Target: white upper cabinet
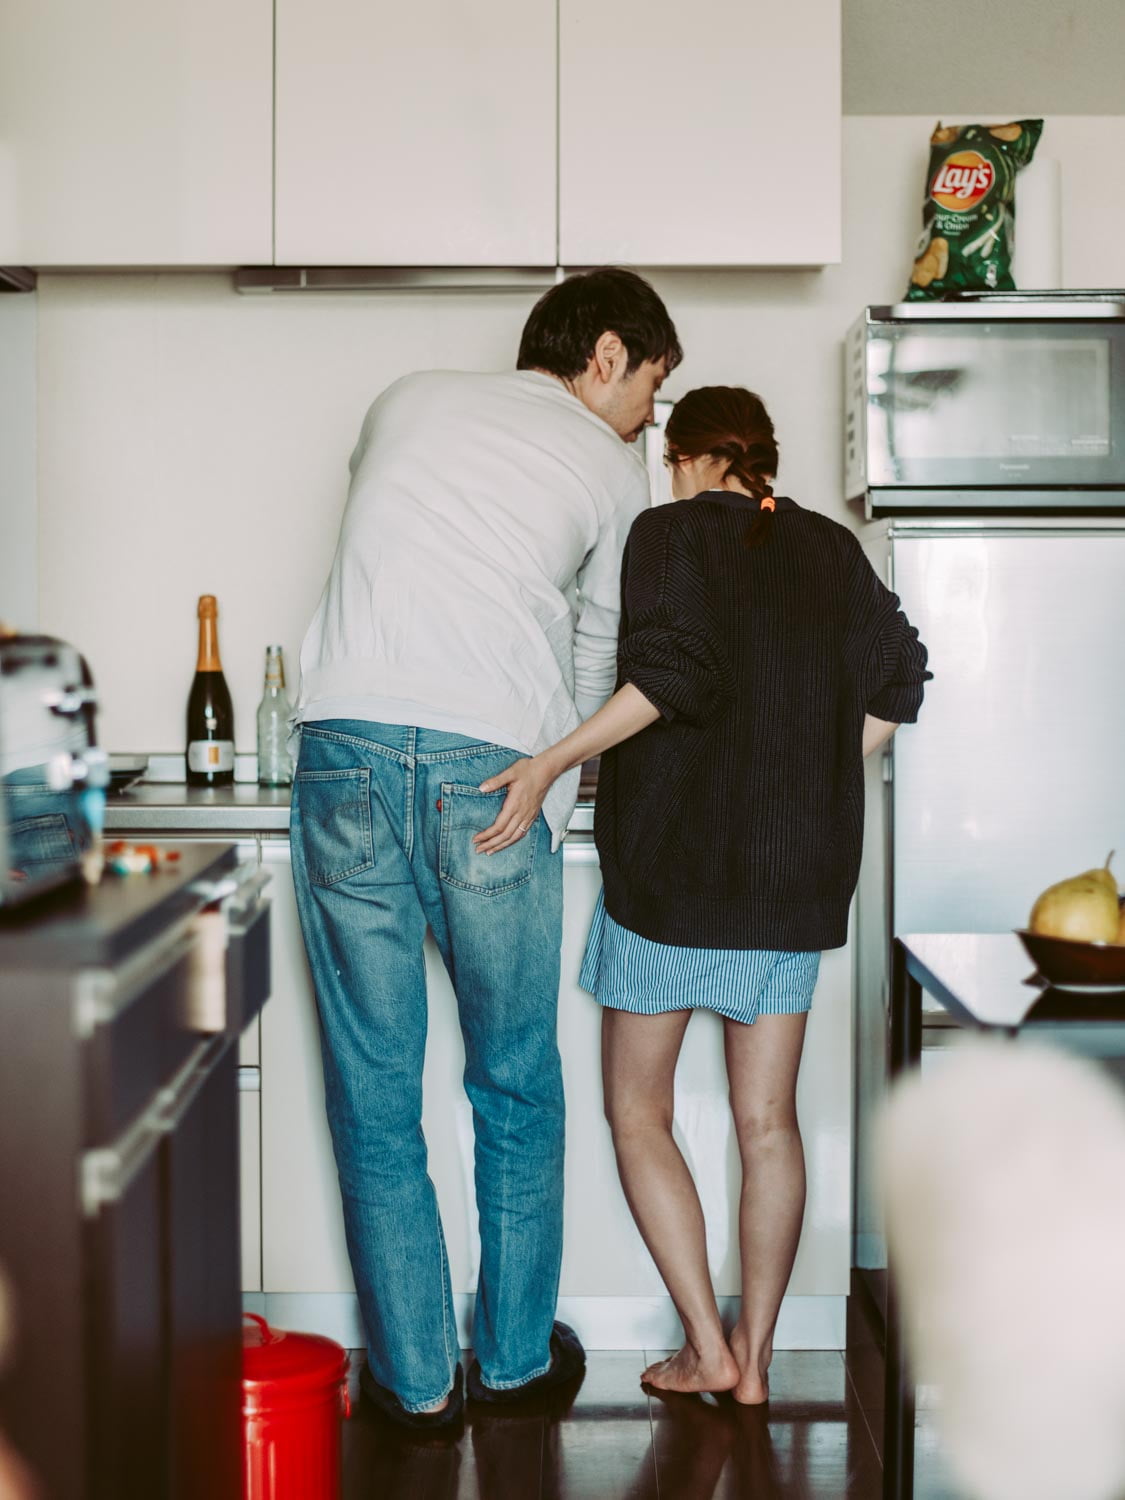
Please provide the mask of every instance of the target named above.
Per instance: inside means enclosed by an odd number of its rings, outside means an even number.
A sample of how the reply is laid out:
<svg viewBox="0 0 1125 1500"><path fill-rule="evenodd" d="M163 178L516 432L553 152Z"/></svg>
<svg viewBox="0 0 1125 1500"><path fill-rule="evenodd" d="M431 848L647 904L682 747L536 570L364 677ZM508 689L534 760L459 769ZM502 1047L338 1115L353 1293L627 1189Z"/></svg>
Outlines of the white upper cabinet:
<svg viewBox="0 0 1125 1500"><path fill-rule="evenodd" d="M596 0L560 0L560 261L571 266L618 262L649 266L815 266L840 260L841 188L840 0Z"/></svg>
<svg viewBox="0 0 1125 1500"><path fill-rule="evenodd" d="M222 265L271 259L272 0L193 0L187 5L148 0L7 0L0 14L0 263L36 265Z"/></svg>
<svg viewBox="0 0 1125 1500"><path fill-rule="evenodd" d="M387 0L277 0L276 177L276 262L281 265L552 265L556 258L556 0L430 0L424 4Z"/></svg>
<svg viewBox="0 0 1125 1500"><path fill-rule="evenodd" d="M186 5L125 0L0 0L0 264L51 266L550 266L621 262L646 266L816 266L840 259L840 0L530 0L195 0Z"/></svg>

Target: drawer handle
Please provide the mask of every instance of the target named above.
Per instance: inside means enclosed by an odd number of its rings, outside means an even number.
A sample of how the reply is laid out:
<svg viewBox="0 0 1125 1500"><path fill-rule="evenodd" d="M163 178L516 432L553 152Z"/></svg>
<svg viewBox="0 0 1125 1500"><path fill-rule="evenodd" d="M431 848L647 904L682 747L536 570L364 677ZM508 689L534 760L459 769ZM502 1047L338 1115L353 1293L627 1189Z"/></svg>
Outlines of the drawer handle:
<svg viewBox="0 0 1125 1500"><path fill-rule="evenodd" d="M219 1037L200 1043L168 1084L156 1092L143 1112L110 1146L89 1150L82 1155L79 1164L79 1195L82 1214L87 1218L96 1218L102 1207L119 1201L150 1159L164 1137L176 1129L190 1108L226 1045L224 1038Z"/></svg>
<svg viewBox="0 0 1125 1500"><path fill-rule="evenodd" d="M188 1030L206 1033L219 1033L225 1030L227 1022L226 957L228 934L226 919L222 911L205 911L195 917L192 925L197 941L191 953L183 1019Z"/></svg>
<svg viewBox="0 0 1125 1500"><path fill-rule="evenodd" d="M243 904L249 904L272 878L255 863L244 862L227 874L215 880L197 880L190 887L192 892L203 899L209 905L239 894Z"/></svg>
<svg viewBox="0 0 1125 1500"><path fill-rule="evenodd" d="M243 939L254 927L271 905L268 900L257 899L252 905L240 905L228 912L228 929L232 939Z"/></svg>

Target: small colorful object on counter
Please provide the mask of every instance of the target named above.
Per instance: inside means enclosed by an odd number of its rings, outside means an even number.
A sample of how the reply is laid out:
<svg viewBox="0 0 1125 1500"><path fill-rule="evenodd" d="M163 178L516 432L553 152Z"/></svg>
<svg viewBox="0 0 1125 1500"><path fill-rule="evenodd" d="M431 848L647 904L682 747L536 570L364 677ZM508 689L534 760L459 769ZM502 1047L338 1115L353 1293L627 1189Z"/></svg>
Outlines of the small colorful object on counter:
<svg viewBox="0 0 1125 1500"><path fill-rule="evenodd" d="M1026 119L998 125L975 124L946 127L939 122L932 135L926 199L923 209L923 227L906 300L935 300L965 292L1010 291L1016 289L1011 269L1015 227L1015 183L1017 172L1031 161L1043 128L1043 119Z"/></svg>
<svg viewBox="0 0 1125 1500"><path fill-rule="evenodd" d="M180 858L180 851L162 849L153 844L131 844L118 839L105 847L105 867L111 874L124 875L149 873L176 863Z"/></svg>

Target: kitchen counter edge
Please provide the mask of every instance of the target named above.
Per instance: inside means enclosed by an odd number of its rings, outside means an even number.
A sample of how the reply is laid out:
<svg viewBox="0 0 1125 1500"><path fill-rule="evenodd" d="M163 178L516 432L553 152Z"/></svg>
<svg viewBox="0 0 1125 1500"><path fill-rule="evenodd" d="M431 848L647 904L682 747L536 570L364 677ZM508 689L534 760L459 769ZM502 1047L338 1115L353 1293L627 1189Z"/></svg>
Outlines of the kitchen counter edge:
<svg viewBox="0 0 1125 1500"><path fill-rule="evenodd" d="M229 787L214 790L189 787L181 783L141 783L126 792L109 797L106 807L105 830L108 835L148 833L289 834L290 788L264 788L252 783L237 783ZM569 826L574 833L593 831L593 802L580 803Z"/></svg>

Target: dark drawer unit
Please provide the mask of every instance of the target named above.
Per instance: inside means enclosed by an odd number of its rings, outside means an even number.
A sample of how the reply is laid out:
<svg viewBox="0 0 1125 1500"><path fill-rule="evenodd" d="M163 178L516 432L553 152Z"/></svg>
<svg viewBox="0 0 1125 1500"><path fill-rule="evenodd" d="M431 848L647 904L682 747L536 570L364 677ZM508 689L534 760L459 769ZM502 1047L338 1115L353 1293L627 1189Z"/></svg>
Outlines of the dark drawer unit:
<svg viewBox="0 0 1125 1500"><path fill-rule="evenodd" d="M226 970L228 1033L234 1040L252 1023L269 997L271 985L269 908L261 903L258 893L269 880L268 873L260 872L246 882L243 889L231 897L227 915L228 939Z"/></svg>
<svg viewBox="0 0 1125 1500"><path fill-rule="evenodd" d="M14 1293L17 1330L15 1353L0 1378L0 1425L53 1500L240 1500L239 1417L240 1325L237 1034L268 993L269 973L260 951L270 926L257 872L239 867L231 845L186 845L174 872L106 882L95 892L73 892L0 929L0 1263ZM207 923L226 923L227 953L206 970Z"/></svg>
<svg viewBox="0 0 1125 1500"><path fill-rule="evenodd" d="M146 953L142 971L129 976L128 987L119 987L113 1014L96 1021L92 1016L83 1023L89 1032L84 1055L85 1071L87 1144L92 1147L124 1132L152 1095L188 1061L202 1037L192 1025L188 999L195 939L190 921Z"/></svg>

